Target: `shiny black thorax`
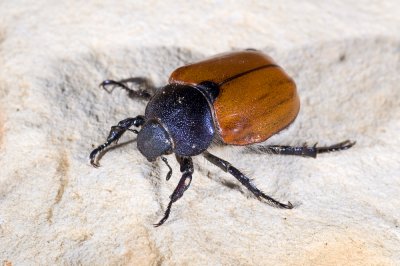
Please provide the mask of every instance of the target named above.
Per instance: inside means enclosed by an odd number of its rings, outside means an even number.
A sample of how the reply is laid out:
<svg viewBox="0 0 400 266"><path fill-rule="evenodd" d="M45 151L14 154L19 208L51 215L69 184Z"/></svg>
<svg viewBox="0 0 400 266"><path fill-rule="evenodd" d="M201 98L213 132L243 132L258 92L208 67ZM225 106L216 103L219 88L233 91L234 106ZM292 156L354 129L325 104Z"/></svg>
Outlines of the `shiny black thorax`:
<svg viewBox="0 0 400 266"><path fill-rule="evenodd" d="M151 99L147 105L145 113L145 121L158 121L166 130L172 142L172 152L180 156L193 156L201 153L208 148L212 141L214 136L215 130L213 119L212 104L212 98L202 86L196 87L188 85L174 84L169 84L158 91Z"/></svg>

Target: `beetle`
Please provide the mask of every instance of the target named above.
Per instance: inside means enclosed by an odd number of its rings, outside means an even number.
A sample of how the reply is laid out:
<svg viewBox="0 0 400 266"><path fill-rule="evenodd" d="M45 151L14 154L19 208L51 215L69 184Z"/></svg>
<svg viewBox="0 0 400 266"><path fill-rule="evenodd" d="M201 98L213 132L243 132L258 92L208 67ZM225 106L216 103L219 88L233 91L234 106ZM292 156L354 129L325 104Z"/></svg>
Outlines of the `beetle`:
<svg viewBox="0 0 400 266"><path fill-rule="evenodd" d="M275 207L287 209L293 209L292 203L282 203L267 195L255 186L248 177L228 162L206 151L215 139L227 145L247 145L264 141L288 126L294 121L299 112L300 104L295 83L271 57L254 49L224 53L198 62L180 67L171 74L168 84L152 93L148 90L135 90L128 87L130 83L145 83L146 79L130 78L118 81L110 80L103 81L100 86L107 90L107 86L120 87L127 91L130 98L140 98L149 100L145 110L145 114L125 119L112 127L105 143L99 146L90 153L90 163L95 167L99 166L95 158L109 145L117 142L127 130L137 134L137 147L143 156L152 162L159 158L168 166L169 170L166 179L169 180L172 174L172 169L164 155L175 153L182 175L177 186L171 195L169 203L161 220L153 226L160 226L168 219L173 203L180 199L191 184L194 169L191 157L201 154L209 161L234 177L259 199ZM333 145L320 147L303 145L298 147L274 145L261 147L262 152L275 154L303 156L316 158L317 154L348 149L356 143L347 140ZM141 129L131 129L133 127Z"/></svg>

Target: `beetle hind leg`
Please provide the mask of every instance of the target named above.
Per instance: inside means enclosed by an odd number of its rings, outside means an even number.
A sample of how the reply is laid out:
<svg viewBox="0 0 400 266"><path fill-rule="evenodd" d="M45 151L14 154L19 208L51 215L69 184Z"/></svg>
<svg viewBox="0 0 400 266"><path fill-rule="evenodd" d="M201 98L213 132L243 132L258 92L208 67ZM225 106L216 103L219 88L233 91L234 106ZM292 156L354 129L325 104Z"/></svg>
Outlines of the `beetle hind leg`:
<svg viewBox="0 0 400 266"><path fill-rule="evenodd" d="M235 177L243 185L259 199L262 199L272 206L279 208L292 209L293 205L289 202L286 204L280 202L267 195L256 187L255 185L251 183L251 180L228 162L206 151L202 153L206 159L223 170L224 171L229 173Z"/></svg>
<svg viewBox="0 0 400 266"><path fill-rule="evenodd" d="M99 86L101 87L109 93L111 93L115 87L119 87L127 91L128 93L128 97L132 98L133 99L135 98L150 99L154 93L155 89L154 85L152 83L149 79L142 77L132 77L134 78L130 78L119 80L120 81L108 80L104 80ZM134 90L129 87L127 84L132 83L136 84L139 88L146 88L144 89ZM107 89L110 85L112 89ZM151 92L148 91L150 90Z"/></svg>
<svg viewBox="0 0 400 266"><path fill-rule="evenodd" d="M168 219L171 210L172 204L182 197L184 193L189 187L192 179L192 175L194 171L192 159L189 157L183 157L177 156L178 161L180 165L180 170L183 174L177 186L173 192L170 197L170 201L164 214L163 218L156 224L153 225L156 227L160 226Z"/></svg>
<svg viewBox="0 0 400 266"><path fill-rule="evenodd" d="M285 155L291 155L316 158L318 154L331 152L345 150L350 148L357 143L354 141L348 140L328 146L317 147L317 143L310 147L305 144L305 145L298 147L282 145L273 145L261 147L257 148L258 151L267 153Z"/></svg>
<svg viewBox="0 0 400 266"><path fill-rule="evenodd" d="M126 131L130 131L137 134L139 132L136 130L130 129L131 126L136 126L136 127L140 126L144 124L144 117L142 116L138 116L134 118L128 118L121 121L115 126L112 126L108 136L106 142L100 145L90 153L90 157L89 155L91 165L95 167L99 167L99 164L95 162L95 161L97 154L101 153L104 149L113 143L117 143L118 141Z"/></svg>

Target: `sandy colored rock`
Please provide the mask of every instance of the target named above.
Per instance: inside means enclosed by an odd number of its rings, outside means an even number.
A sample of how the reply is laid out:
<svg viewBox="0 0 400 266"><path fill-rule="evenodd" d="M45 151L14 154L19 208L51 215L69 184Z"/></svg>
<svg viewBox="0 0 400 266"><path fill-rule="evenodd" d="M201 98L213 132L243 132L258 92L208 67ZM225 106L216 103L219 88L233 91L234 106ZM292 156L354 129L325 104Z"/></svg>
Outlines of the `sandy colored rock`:
<svg viewBox="0 0 400 266"><path fill-rule="evenodd" d="M400 138L400 40L399 35L400 7L396 1L359 1L353 4L346 1L256 2L219 1L200 5L186 1L139 2L131 1L110 2L88 1L84 2L27 1L23 2L4 1L0 5L0 261L5 265L334 265L400 265L399 207L400 203ZM232 163L253 178L259 188L283 202L290 201L296 206L293 210L275 209L255 199L233 178L199 156L194 158L195 170L191 187L173 207L170 219L158 229L151 226L161 218L180 176L179 167L172 156L167 157L175 172L169 182L164 181L167 169L161 160L150 164L136 148L135 135L126 134L117 145L101 157L101 168L95 169L88 164L89 152L106 139L110 126L127 117L143 114L146 101L128 99L123 91L117 89L110 95L97 87L105 78L149 77L157 87L165 84L171 72L179 66L217 53L250 47L260 49L274 58L296 81L301 102L300 114L290 128L262 143L249 148L214 146L209 151ZM300 145L304 143L326 145L347 139L357 140L356 146L347 151L322 155L315 159L256 154L257 147L272 144Z"/></svg>

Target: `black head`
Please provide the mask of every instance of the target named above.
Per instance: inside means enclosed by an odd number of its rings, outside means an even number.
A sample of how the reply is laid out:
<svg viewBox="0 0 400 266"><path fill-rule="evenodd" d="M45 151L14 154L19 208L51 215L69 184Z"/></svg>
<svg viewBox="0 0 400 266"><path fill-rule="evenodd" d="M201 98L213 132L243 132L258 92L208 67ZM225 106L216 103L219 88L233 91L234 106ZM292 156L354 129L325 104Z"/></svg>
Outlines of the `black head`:
<svg viewBox="0 0 400 266"><path fill-rule="evenodd" d="M155 119L147 120L138 134L137 139L137 145L140 152L150 161L154 161L159 156L168 154L172 153L172 141L168 133L162 125Z"/></svg>

